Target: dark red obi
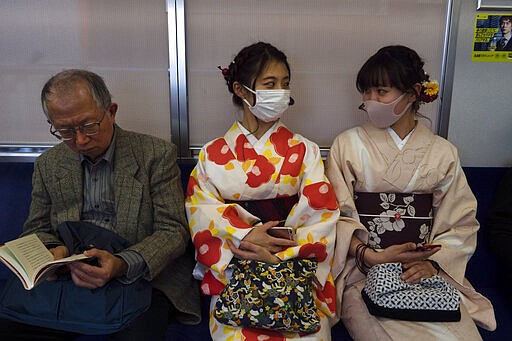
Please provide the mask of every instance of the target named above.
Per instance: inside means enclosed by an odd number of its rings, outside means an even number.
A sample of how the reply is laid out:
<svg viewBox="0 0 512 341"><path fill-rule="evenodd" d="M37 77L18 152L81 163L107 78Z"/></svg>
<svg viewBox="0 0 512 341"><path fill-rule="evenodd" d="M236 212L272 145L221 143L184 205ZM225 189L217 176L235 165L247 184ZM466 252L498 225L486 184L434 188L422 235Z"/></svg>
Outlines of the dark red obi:
<svg viewBox="0 0 512 341"><path fill-rule="evenodd" d="M237 203L253 215L259 218L260 222L264 223L270 221L281 221L277 226L284 226L284 223L294 205L298 202L299 198L297 194L291 196L281 197L271 198L273 199L255 200L239 201L225 200L225 203Z"/></svg>
<svg viewBox="0 0 512 341"><path fill-rule="evenodd" d="M413 242L417 244L423 244L428 243L432 227L433 219L432 210L433 196L431 193L425 194L403 193L380 193L356 192L354 196L355 205L361 222L365 226L369 233L368 245L374 248L385 248L389 246L409 242Z"/></svg>

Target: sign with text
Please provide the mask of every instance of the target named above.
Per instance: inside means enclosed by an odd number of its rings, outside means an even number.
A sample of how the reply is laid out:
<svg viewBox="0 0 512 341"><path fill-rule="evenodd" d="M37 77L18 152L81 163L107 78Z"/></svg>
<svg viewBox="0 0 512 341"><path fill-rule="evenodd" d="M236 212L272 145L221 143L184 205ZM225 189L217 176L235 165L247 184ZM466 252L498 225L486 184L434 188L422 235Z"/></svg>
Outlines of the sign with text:
<svg viewBox="0 0 512 341"><path fill-rule="evenodd" d="M512 62L512 15L488 14L480 13L476 15L473 41L472 62Z"/></svg>

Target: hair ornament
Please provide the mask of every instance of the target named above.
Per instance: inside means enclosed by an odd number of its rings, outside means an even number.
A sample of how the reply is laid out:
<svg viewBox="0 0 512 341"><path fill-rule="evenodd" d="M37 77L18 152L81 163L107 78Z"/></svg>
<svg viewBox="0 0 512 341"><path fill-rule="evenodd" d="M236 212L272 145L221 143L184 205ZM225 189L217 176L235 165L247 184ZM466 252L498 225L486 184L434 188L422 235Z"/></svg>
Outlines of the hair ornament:
<svg viewBox="0 0 512 341"><path fill-rule="evenodd" d="M229 68L223 68L220 66L218 66L218 69L221 70L222 75L225 77L229 76Z"/></svg>
<svg viewBox="0 0 512 341"><path fill-rule="evenodd" d="M437 99L439 91L439 85L438 81L434 80L430 81L424 81L420 84L422 85L420 96L420 100L425 103L429 103Z"/></svg>

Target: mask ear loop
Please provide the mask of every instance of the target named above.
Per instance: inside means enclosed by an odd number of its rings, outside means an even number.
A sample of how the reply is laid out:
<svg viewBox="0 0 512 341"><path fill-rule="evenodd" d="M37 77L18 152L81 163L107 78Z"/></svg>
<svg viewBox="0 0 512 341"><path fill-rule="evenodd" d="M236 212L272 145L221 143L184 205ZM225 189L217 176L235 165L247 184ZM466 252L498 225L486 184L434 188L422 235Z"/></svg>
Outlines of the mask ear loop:
<svg viewBox="0 0 512 341"><path fill-rule="evenodd" d="M254 105L251 105L249 101L245 98L242 100L250 107L252 107L256 105L257 98L256 97L256 91L244 85L241 86L246 89L246 90L250 92L254 100Z"/></svg>
<svg viewBox="0 0 512 341"><path fill-rule="evenodd" d="M413 103L409 102L407 102L407 103L404 109L403 109L401 113L397 114L393 111L394 115L401 116L403 116L411 107ZM409 92L404 92L404 93L392 102L387 104L390 104L394 102L394 107L396 110L396 106L408 93Z"/></svg>
<svg viewBox="0 0 512 341"><path fill-rule="evenodd" d="M247 91L250 90L249 88L237 81L235 81L232 86L233 90L233 92L241 101L245 103L250 107L252 107L252 106L249 102L246 97L247 95Z"/></svg>
<svg viewBox="0 0 512 341"><path fill-rule="evenodd" d="M248 87L242 84L239 84L253 95L254 97L254 104L256 104L256 92ZM258 131L259 127L260 120L255 116L253 115L256 120L257 124L256 129L252 131L249 131L249 135L254 135L254 133ZM246 103L249 107L253 107L246 98L243 98L242 101ZM245 161L244 148L242 148L242 149L242 155Z"/></svg>

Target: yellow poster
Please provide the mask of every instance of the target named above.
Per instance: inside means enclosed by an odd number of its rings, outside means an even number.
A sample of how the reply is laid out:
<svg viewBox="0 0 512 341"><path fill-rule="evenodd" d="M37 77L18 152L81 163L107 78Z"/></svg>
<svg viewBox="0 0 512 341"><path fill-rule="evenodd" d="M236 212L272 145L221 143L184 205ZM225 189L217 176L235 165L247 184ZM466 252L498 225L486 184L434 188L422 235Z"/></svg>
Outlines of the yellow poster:
<svg viewBox="0 0 512 341"><path fill-rule="evenodd" d="M512 62L512 15L490 14L484 14L480 13L476 15L473 41L472 62Z"/></svg>

